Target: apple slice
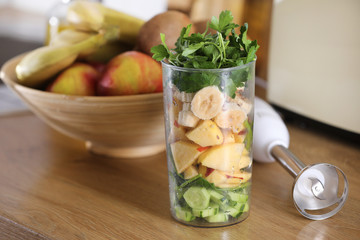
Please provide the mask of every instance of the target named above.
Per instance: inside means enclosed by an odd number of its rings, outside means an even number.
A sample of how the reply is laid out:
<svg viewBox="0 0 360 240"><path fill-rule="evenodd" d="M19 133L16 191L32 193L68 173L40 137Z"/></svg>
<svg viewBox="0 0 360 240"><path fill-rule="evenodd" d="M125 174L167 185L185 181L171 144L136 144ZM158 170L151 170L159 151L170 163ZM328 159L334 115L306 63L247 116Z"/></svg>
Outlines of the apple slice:
<svg viewBox="0 0 360 240"><path fill-rule="evenodd" d="M211 183L214 183L215 186L219 186L218 185L226 182L227 181L227 177L219 172L218 170L213 170L205 179Z"/></svg>
<svg viewBox="0 0 360 240"><path fill-rule="evenodd" d="M239 164L242 153L244 148L244 144L238 143L231 143L212 147L202 154L200 156L198 162L207 167L228 172L235 171L233 170L239 169Z"/></svg>
<svg viewBox="0 0 360 240"><path fill-rule="evenodd" d="M176 141L178 142L171 143L170 146L172 152L175 165L177 172L180 173L184 172L184 170L193 164L197 159L201 152L196 149L200 146L189 142L181 141Z"/></svg>
<svg viewBox="0 0 360 240"><path fill-rule="evenodd" d="M251 159L249 155L247 154L243 154L240 159L239 164L239 169L241 169L247 167L251 164Z"/></svg>
<svg viewBox="0 0 360 240"><path fill-rule="evenodd" d="M238 184L238 185L242 183L247 182L251 177L251 173L250 173L243 171L239 171L227 172L221 171L219 170L218 172L226 177L226 179L224 182L224 183L231 184Z"/></svg>
<svg viewBox="0 0 360 240"><path fill-rule="evenodd" d="M227 179L227 177L223 174L222 174L217 170L210 168L207 167L201 164L199 166L199 174L201 174L208 182L212 183L216 186L219 184L225 183Z"/></svg>
<svg viewBox="0 0 360 240"><path fill-rule="evenodd" d="M186 134L187 137L192 141L198 144L203 147L210 146L218 145L222 143L223 143L223 136L221 131L219 128L213 121L209 120L204 120L195 128L187 133Z"/></svg>
<svg viewBox="0 0 360 240"><path fill-rule="evenodd" d="M201 164L199 166L199 174L200 174L208 181L218 187L225 188L236 187L240 185L240 184L248 181L251 177L251 173L246 172L238 170L230 172L226 172L207 167Z"/></svg>
<svg viewBox="0 0 360 240"><path fill-rule="evenodd" d="M174 122L170 122L170 130L168 138L168 141L171 143L181 140L187 140L186 133L185 129L177 123L177 120L174 120Z"/></svg>
<svg viewBox="0 0 360 240"><path fill-rule="evenodd" d="M234 135L230 129L221 129L223 135L224 141L223 139L223 144L230 143L235 143L235 139Z"/></svg>
<svg viewBox="0 0 360 240"><path fill-rule="evenodd" d="M185 179L189 179L194 177L198 175L198 172L196 167L192 165L190 166L189 167L185 169L184 173L184 177Z"/></svg>

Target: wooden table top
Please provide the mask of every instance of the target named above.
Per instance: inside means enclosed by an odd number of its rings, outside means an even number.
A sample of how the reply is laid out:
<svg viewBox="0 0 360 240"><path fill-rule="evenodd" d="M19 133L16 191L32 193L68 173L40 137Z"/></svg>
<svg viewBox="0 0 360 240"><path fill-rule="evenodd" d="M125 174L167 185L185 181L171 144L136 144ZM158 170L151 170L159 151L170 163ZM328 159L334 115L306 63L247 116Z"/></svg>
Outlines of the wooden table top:
<svg viewBox="0 0 360 240"><path fill-rule="evenodd" d="M308 220L298 213L293 204L291 197L293 179L278 163L264 164L254 162L251 210L249 218L243 222L232 226L217 228L200 228L185 226L172 219L169 209L168 180L165 153L146 158L136 159L114 159L91 155L86 150L83 142L72 139L57 132L46 125L30 112L20 114L0 117L0 239L135 239L296 239L360 239L360 152L359 145L320 131L302 128L287 122L291 138L290 150L305 163L327 162L336 165L346 173L350 187L348 200L340 212L331 218L320 221Z"/></svg>

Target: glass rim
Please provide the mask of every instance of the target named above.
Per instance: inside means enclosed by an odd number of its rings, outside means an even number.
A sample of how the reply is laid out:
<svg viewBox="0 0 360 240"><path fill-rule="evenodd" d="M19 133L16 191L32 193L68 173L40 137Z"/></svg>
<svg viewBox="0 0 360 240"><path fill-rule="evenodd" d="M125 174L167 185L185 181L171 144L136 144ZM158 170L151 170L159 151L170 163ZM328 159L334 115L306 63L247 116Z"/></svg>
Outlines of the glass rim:
<svg viewBox="0 0 360 240"><path fill-rule="evenodd" d="M165 66L174 70L180 71L184 71L191 72L189 71L197 72L202 71L215 72L219 72L232 71L244 68L249 66L255 63L257 59L257 57L254 57L256 58L252 61L243 65L239 66L224 68L207 69L205 68L193 68L181 67L173 65L169 63L164 60L161 60L161 64Z"/></svg>

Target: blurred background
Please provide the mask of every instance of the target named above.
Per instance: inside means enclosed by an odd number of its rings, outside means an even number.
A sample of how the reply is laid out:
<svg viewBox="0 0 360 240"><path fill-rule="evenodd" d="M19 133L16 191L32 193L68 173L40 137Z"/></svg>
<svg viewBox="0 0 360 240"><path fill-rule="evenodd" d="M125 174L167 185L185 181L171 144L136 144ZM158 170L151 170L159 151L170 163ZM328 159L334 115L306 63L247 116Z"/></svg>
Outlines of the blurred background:
<svg viewBox="0 0 360 240"><path fill-rule="evenodd" d="M250 34L253 39L257 39L261 44L261 48L258 53L258 71L261 77L266 78L266 70L260 65L266 66L262 63L268 57L266 57L270 25L270 19L272 0L184 0L180 1L176 0L134 0L130 1L126 0L104 0L100 1L105 5L130 14L145 20L147 20L159 13L168 10L179 10L189 15L194 22L205 22L212 16L218 16L221 11L225 9L231 9L237 23L249 22L250 28ZM60 6L62 2L67 3L71 0L0 0L0 43L1 41L0 49L1 53L0 60L0 65L10 58L18 54L43 44L46 34L46 28L48 19L56 7Z"/></svg>
<svg viewBox="0 0 360 240"><path fill-rule="evenodd" d="M227 9L231 10L237 23L242 24L246 21L249 25L249 38L258 40L260 48L257 54L256 79L256 95L268 101L285 112L290 112L326 125L358 135L360 134L360 57L360 0L180 0L102 0L103 4L146 20L161 12L168 10L177 10L188 14L193 22L200 26L205 26L207 21L213 16L217 16L223 10ZM66 2L70 0L0 0L0 65L14 56L43 45L45 39L47 22L51 13L60 1ZM0 87L0 97L7 95ZM0 105L0 111L6 107Z"/></svg>

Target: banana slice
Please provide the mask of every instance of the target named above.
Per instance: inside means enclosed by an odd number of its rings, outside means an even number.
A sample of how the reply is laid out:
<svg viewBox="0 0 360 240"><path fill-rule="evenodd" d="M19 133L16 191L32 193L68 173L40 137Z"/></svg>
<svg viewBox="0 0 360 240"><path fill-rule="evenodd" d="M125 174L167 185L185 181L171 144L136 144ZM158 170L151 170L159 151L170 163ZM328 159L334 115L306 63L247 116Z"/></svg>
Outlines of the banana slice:
<svg viewBox="0 0 360 240"><path fill-rule="evenodd" d="M182 106L182 110L189 110L187 111L191 110L191 103L187 102L184 102Z"/></svg>
<svg viewBox="0 0 360 240"><path fill-rule="evenodd" d="M172 85L173 92L173 96L183 102L188 102L189 104L192 100L195 94L193 93L187 93L184 91L181 92L175 85Z"/></svg>
<svg viewBox="0 0 360 240"><path fill-rule="evenodd" d="M250 113L252 109L252 105L248 100L238 96L236 96L235 99L236 102L245 113L248 114Z"/></svg>
<svg viewBox="0 0 360 240"><path fill-rule="evenodd" d="M221 111L214 119L214 122L221 128L227 129L231 129L235 133L239 133L242 129L243 122L245 121L246 117L246 115L244 111L235 103L230 103L226 105L225 106L225 110Z"/></svg>
<svg viewBox="0 0 360 240"><path fill-rule="evenodd" d="M223 104L225 100L224 96L216 86L208 86L198 91L195 95L191 102L191 109L195 116L196 116L201 119L206 120L214 118L217 115L221 112Z"/></svg>
<svg viewBox="0 0 360 240"><path fill-rule="evenodd" d="M178 123L183 126L190 127L195 127L197 124L199 120L199 118L194 115L191 111L187 110L183 110L179 112L178 119Z"/></svg>
<svg viewBox="0 0 360 240"><path fill-rule="evenodd" d="M248 114L250 113L253 107L253 103L252 105L250 101L245 95L244 88L242 87L243 88L238 88L237 92L236 90L236 94L235 98L232 98L228 96L226 98L226 102L230 103L234 103L238 105L241 109L242 108L245 113Z"/></svg>

